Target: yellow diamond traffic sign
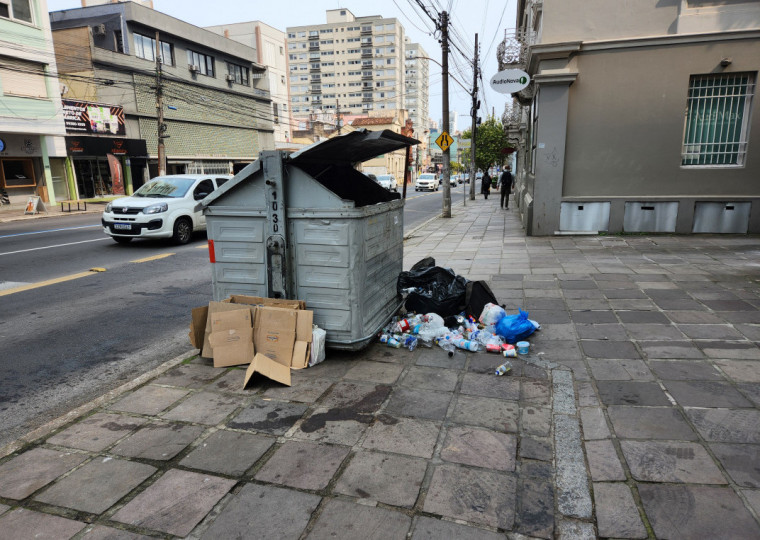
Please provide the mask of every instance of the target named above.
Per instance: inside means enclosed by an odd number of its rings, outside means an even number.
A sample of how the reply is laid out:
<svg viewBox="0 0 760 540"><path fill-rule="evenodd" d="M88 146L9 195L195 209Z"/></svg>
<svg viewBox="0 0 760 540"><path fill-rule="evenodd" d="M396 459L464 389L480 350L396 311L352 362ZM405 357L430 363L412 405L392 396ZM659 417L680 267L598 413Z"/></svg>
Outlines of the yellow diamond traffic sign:
<svg viewBox="0 0 760 540"><path fill-rule="evenodd" d="M446 132L442 132L440 136L436 139L436 143L444 152L453 144L453 140L451 136Z"/></svg>

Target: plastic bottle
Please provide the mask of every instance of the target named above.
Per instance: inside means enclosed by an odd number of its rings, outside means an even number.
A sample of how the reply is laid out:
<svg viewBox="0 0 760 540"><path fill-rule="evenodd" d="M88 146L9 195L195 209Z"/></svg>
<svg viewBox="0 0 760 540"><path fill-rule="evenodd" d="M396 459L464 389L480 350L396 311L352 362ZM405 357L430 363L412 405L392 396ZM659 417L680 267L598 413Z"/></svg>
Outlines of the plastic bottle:
<svg viewBox="0 0 760 540"><path fill-rule="evenodd" d="M495 375L500 376L507 374L511 371L512 367L511 363L508 361L496 368Z"/></svg>
<svg viewBox="0 0 760 540"><path fill-rule="evenodd" d="M409 351L414 351L414 350L417 346L418 342L417 338L413 336L409 336L404 340L403 344L405 347L409 349Z"/></svg>
<svg viewBox="0 0 760 540"><path fill-rule="evenodd" d="M452 342L450 336L446 335L445 336L441 336L436 339L437 344L442 348L447 351L449 357L453 357L456 347Z"/></svg>
<svg viewBox="0 0 760 540"><path fill-rule="evenodd" d="M476 352L479 348L478 342L464 339L465 338L457 338L453 340L454 345L459 348L465 350Z"/></svg>
<svg viewBox="0 0 760 540"><path fill-rule="evenodd" d="M387 341L387 346L395 348L400 348L401 346L401 342L396 339L391 337Z"/></svg>

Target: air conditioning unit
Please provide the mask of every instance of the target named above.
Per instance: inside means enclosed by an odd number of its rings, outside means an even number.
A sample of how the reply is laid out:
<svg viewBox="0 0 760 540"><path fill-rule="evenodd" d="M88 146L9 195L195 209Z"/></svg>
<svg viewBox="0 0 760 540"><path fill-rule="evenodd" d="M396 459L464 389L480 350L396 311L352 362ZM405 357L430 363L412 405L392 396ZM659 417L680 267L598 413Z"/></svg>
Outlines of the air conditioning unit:
<svg viewBox="0 0 760 540"><path fill-rule="evenodd" d="M92 27L92 32L93 36L104 36L106 32L106 29L105 24L99 24Z"/></svg>
<svg viewBox="0 0 760 540"><path fill-rule="evenodd" d="M230 74L227 74L226 77L226 81L230 82L234 82L235 80L235 79L234 75Z"/></svg>
<svg viewBox="0 0 760 540"><path fill-rule="evenodd" d="M197 65L191 65L190 67L189 65L189 70L194 73L196 73L200 71L200 67Z"/></svg>

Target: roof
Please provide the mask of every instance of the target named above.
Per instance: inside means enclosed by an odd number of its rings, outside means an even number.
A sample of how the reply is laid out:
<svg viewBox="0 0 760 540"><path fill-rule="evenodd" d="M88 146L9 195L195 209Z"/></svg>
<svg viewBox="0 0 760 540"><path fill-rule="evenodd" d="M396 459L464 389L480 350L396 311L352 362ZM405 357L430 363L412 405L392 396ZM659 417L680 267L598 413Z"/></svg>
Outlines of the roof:
<svg viewBox="0 0 760 540"><path fill-rule="evenodd" d="M356 127L357 126L364 126L383 125L394 124L394 117L370 117L368 118L358 118L352 121L351 125Z"/></svg>

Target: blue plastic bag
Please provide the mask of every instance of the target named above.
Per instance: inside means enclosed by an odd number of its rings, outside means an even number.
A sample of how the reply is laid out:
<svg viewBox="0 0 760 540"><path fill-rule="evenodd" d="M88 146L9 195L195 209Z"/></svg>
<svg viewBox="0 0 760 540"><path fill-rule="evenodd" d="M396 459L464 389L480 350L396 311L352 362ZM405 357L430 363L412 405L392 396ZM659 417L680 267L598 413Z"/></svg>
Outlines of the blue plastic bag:
<svg viewBox="0 0 760 540"><path fill-rule="evenodd" d="M504 338L506 342L512 344L525 339L537 329L528 319L528 312L520 310L518 315L506 315L496 322L495 333Z"/></svg>

